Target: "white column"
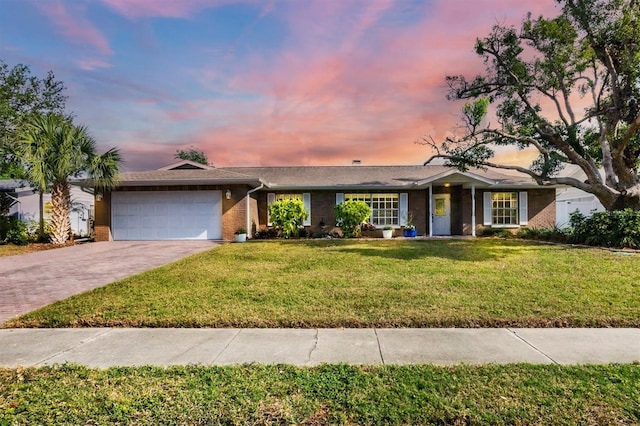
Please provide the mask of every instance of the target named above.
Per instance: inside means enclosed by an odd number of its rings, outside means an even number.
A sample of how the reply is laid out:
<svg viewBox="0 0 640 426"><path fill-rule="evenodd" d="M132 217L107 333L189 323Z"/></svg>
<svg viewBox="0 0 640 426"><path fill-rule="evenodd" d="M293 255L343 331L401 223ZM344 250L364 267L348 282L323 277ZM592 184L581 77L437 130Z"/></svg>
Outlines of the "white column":
<svg viewBox="0 0 640 426"><path fill-rule="evenodd" d="M429 184L429 189L428 193L429 201L429 210L428 214L429 222L429 237L433 237L433 198L432 200L433 191L432 184Z"/></svg>
<svg viewBox="0 0 640 426"><path fill-rule="evenodd" d="M472 236L476 238L476 211L475 190L475 184L472 184L471 188L472 208Z"/></svg>

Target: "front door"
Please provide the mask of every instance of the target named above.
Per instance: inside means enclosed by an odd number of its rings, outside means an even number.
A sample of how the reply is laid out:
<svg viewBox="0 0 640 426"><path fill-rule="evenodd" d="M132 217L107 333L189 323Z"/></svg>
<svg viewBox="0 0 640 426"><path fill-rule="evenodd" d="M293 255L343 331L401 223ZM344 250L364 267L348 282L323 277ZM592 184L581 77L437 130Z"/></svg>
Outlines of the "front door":
<svg viewBox="0 0 640 426"><path fill-rule="evenodd" d="M450 194L433 194L433 210L432 214L433 222L433 235L451 235L451 217L450 198Z"/></svg>

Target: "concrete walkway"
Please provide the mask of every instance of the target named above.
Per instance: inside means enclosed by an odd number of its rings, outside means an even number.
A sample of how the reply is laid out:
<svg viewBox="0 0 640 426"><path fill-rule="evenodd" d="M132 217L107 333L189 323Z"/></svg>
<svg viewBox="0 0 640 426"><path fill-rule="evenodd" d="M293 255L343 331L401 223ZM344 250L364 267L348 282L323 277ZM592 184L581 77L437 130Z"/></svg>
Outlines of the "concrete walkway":
<svg viewBox="0 0 640 426"><path fill-rule="evenodd" d="M0 257L0 323L67 297L87 291L147 270L172 262L189 255L215 247L220 243L212 241L118 241L89 243L14 256Z"/></svg>
<svg viewBox="0 0 640 426"><path fill-rule="evenodd" d="M464 363L472 364L495 363L503 364L523 362L540 364L629 363L640 361L640 329L368 329L131 329L96 328L92 329L0 329L0 366L6 367L46 365L69 362L96 368L106 368L111 366L168 365L223 365L253 363L273 364L278 363L308 366L324 363L379 364L401 364L430 363L440 365Z"/></svg>

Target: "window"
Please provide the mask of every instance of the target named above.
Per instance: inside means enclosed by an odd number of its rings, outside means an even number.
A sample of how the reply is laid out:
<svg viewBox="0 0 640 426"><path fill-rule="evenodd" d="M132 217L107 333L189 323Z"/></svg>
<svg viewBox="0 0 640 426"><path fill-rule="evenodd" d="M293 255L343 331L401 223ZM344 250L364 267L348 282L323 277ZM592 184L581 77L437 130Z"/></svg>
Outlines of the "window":
<svg viewBox="0 0 640 426"><path fill-rule="evenodd" d="M275 200L278 201L289 199L298 200L302 200L303 198L302 194L298 193L299 194L283 194L277 193L279 194L275 194Z"/></svg>
<svg viewBox="0 0 640 426"><path fill-rule="evenodd" d="M492 225L519 225L518 216L518 192L495 192L491 194L491 209Z"/></svg>
<svg viewBox="0 0 640 426"><path fill-rule="evenodd" d="M370 222L376 226L397 226L400 224L399 217L399 194L395 193L373 193L352 193L350 194L344 194L344 200L350 200L363 201L369 205L372 211Z"/></svg>

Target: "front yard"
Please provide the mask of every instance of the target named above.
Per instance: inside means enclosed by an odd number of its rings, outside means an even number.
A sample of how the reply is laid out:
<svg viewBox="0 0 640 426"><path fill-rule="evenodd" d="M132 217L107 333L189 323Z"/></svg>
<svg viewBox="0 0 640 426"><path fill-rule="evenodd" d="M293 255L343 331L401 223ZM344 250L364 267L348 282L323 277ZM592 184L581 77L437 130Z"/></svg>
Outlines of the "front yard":
<svg viewBox="0 0 640 426"><path fill-rule="evenodd" d="M328 365L311 368L297 368L289 366L270 366L135 368L100 370L65 365L36 369L0 370L0 424L187 424L272 425L379 424L402 425L410 424L485 425L591 425L636 424L640 421L640 368L634 365L580 366L567 367L522 365L437 367L433 366L362 366Z"/></svg>
<svg viewBox="0 0 640 426"><path fill-rule="evenodd" d="M475 240L390 241L332 240L251 242L246 244L230 244L54 304L6 323L2 327L84 327L88 326L165 327L475 327L510 326L527 327L640 326L640 255L623 255L597 249L587 249L504 240L479 239Z"/></svg>

